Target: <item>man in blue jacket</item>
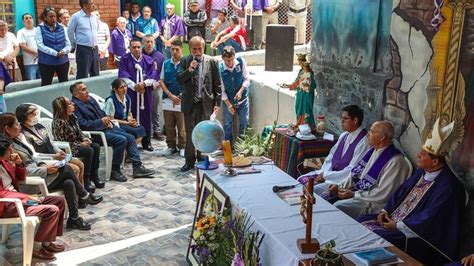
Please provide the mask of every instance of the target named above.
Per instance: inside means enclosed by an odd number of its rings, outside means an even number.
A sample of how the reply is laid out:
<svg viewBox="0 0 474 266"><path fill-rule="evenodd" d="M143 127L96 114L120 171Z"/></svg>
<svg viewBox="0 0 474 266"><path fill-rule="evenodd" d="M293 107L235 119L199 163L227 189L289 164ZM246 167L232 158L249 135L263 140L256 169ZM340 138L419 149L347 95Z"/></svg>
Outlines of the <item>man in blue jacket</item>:
<svg viewBox="0 0 474 266"><path fill-rule="evenodd" d="M148 177L154 174L153 170L145 168L142 164L137 146L135 142L135 137L121 129L113 125L111 118L107 116L103 110L101 110L98 104L94 99L89 97L89 93L86 85L82 82L77 82L70 86L70 91L73 96L72 99L75 105L75 114L82 130L97 131L101 131L105 133L107 144L113 147L113 155L111 179L121 182L127 181L127 178L121 173L120 166L123 160L125 148L133 165L133 177Z"/></svg>

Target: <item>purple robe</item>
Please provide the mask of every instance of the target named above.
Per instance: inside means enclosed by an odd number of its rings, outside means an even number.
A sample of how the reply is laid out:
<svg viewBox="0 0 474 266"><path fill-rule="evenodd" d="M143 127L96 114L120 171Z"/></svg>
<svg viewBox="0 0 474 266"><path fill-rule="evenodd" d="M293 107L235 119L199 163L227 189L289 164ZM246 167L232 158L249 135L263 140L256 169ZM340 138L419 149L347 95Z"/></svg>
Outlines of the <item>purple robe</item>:
<svg viewBox="0 0 474 266"><path fill-rule="evenodd" d="M162 69L163 63L165 59L163 54L160 52L156 50L152 50L154 51L150 54L146 53L146 52L143 48L142 53L142 54L147 55L153 59L154 69L155 67L156 76L152 78L158 81L159 80L160 80L161 71Z"/></svg>
<svg viewBox="0 0 474 266"><path fill-rule="evenodd" d="M434 182L428 190L418 202L411 212L403 218L403 223L415 233L423 239L414 239L414 242L422 243L425 240L442 252L452 260L458 260L458 247L460 236L460 228L465 202L465 191L463 186L447 165L444 167L439 175L435 178ZM409 194L420 179L423 178L424 170L420 169L414 172L410 178L405 181L389 200L384 209L391 215ZM373 231L404 251L406 238L404 234L397 230L391 230L379 229ZM420 249L420 245L412 245L410 239L407 252L416 258L428 258L433 257L437 254L421 254L427 250ZM370 221L377 218L377 214L371 214L362 216L356 219L360 222Z"/></svg>
<svg viewBox="0 0 474 266"><path fill-rule="evenodd" d="M173 14L170 19L168 16L167 16L161 20L159 27L160 27L161 33L164 37L167 40L174 36L185 36L186 34L186 30L185 25L183 19L175 14ZM169 36L165 36L165 26L168 21L169 25Z"/></svg>
<svg viewBox="0 0 474 266"><path fill-rule="evenodd" d="M125 45L124 38L124 36L128 36L129 40L133 39L132 38L132 35L130 31L126 29L125 28L125 33L123 33L116 27L111 33L111 40L109 48L109 52L113 53L116 56L121 57L126 53L127 49Z"/></svg>
<svg viewBox="0 0 474 266"><path fill-rule="evenodd" d="M253 3L253 9L254 11L263 10L264 7L268 6L268 0L254 0ZM246 6L248 1L247 0L243 0L242 3L241 7L245 7Z"/></svg>
<svg viewBox="0 0 474 266"><path fill-rule="evenodd" d="M118 76L120 78L127 78L136 83L140 82L137 78L137 71L135 67L136 63L142 67L143 81L150 79L155 79L156 73L154 66L153 59L146 55L142 55L142 58L140 62L136 62L130 53L128 53L121 58ZM153 86L146 86L144 94L144 98L143 109L141 109L141 104L137 107L139 98L139 94L131 88L128 88L127 92L131 99L131 111L134 118L144 127L147 134L151 134L152 128L151 114L153 103Z"/></svg>

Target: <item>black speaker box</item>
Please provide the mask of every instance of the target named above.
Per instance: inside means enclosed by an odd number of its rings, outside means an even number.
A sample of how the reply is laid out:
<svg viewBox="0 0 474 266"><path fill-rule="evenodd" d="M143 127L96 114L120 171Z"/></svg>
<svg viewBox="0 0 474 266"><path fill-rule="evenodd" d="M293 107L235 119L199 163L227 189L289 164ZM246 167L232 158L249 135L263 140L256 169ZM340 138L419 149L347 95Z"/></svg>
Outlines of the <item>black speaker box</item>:
<svg viewBox="0 0 474 266"><path fill-rule="evenodd" d="M293 69L294 48L295 28L294 26L282 25L274 25L272 24L267 26L266 33L265 63L265 71L292 71Z"/></svg>

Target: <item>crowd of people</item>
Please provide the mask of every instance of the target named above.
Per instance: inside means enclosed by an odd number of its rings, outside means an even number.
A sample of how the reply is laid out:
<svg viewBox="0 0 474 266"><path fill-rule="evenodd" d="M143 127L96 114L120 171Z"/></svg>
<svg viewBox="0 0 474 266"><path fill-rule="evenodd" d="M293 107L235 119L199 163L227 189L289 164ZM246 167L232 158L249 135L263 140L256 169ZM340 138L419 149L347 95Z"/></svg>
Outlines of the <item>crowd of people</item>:
<svg viewBox="0 0 474 266"><path fill-rule="evenodd" d="M54 259L54 253L64 251L64 246L53 242L63 233L65 201L69 212L66 228L88 230L92 227L79 216L78 209L101 203L102 197L94 192L106 185L98 174L101 138L86 136L83 131L102 131L108 144L113 148L111 180L125 182L129 179L120 171L123 163L131 162L134 178L152 178L156 171L143 166L138 145L145 151L154 151L151 139L166 140L167 148L159 154L167 157L177 152L186 160L180 171L190 171L203 156L194 147L191 138L193 128L201 121L209 119L223 109L225 140L234 141L233 129L235 118L239 120L238 133L242 134L248 125L249 111L249 74L246 62L236 52L262 48L264 25L275 22L275 14L282 1L251 1L252 5L230 1L237 15L227 19L227 1L212 1L211 24L206 28L207 14L202 9L204 4L193 0L183 18L176 15L172 4L166 5L166 16L161 22L153 18L151 8L134 3L117 20L117 25L110 34L106 24L101 22L92 0L79 0L81 11L70 16L66 10L45 9L41 16L44 21L34 29L31 14L23 15L24 29L18 32L18 41L13 41L14 35L5 31L5 23L0 21L0 39L4 35L11 39L12 48L9 54L0 54L0 58L7 68L14 67L14 58L20 46L23 50L28 79L41 76L42 85L50 84L55 73L62 82L71 74L71 61L75 61L77 79L99 75L99 68L106 68L110 52L119 69L117 78L110 85L111 90L103 108L90 96L86 81L78 81L70 86L70 97L61 96L52 101L53 116L52 133L55 139L69 143L72 154L67 154L51 142L45 128L38 123L39 113L35 105L20 104L13 113L0 113L0 197L12 197L37 202L32 206L25 206L27 215L41 216L41 224L34 240L42 243L41 248L34 251L34 257L46 260ZM358 105L350 105L343 108L341 117L343 132L319 170L300 176L297 180L305 185L310 178L314 178L316 193L373 231L421 261L434 264L457 259L461 217L465 201L465 190L445 162L452 125L441 127L437 121L432 133L417 155L417 168L414 172L393 141L395 129L390 121L376 121L367 131L363 126L364 112ZM316 86L309 62L304 55L297 55L301 70L289 88L297 91L296 104L297 124L308 124L314 129L313 105ZM18 181L25 180L28 175L41 176L49 189L62 189L65 197L36 197L19 192ZM300 26L300 13L306 12L307 2L292 0L289 11ZM221 61L206 54L206 30L212 33L211 48L221 55ZM0 217L18 216L12 204L0 204ZM188 38L190 55L184 57L182 38ZM0 67L0 80L9 83L7 71ZM163 111L165 134L161 131L159 114Z"/></svg>

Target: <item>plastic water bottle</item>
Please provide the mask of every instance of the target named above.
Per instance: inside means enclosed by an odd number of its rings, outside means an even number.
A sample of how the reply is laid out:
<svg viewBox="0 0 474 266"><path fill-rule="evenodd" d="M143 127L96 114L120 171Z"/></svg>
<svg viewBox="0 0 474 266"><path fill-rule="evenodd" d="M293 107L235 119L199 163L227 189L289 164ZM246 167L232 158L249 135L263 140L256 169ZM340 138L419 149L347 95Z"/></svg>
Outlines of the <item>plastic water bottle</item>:
<svg viewBox="0 0 474 266"><path fill-rule="evenodd" d="M0 95L0 114L7 112L7 106L3 95Z"/></svg>

